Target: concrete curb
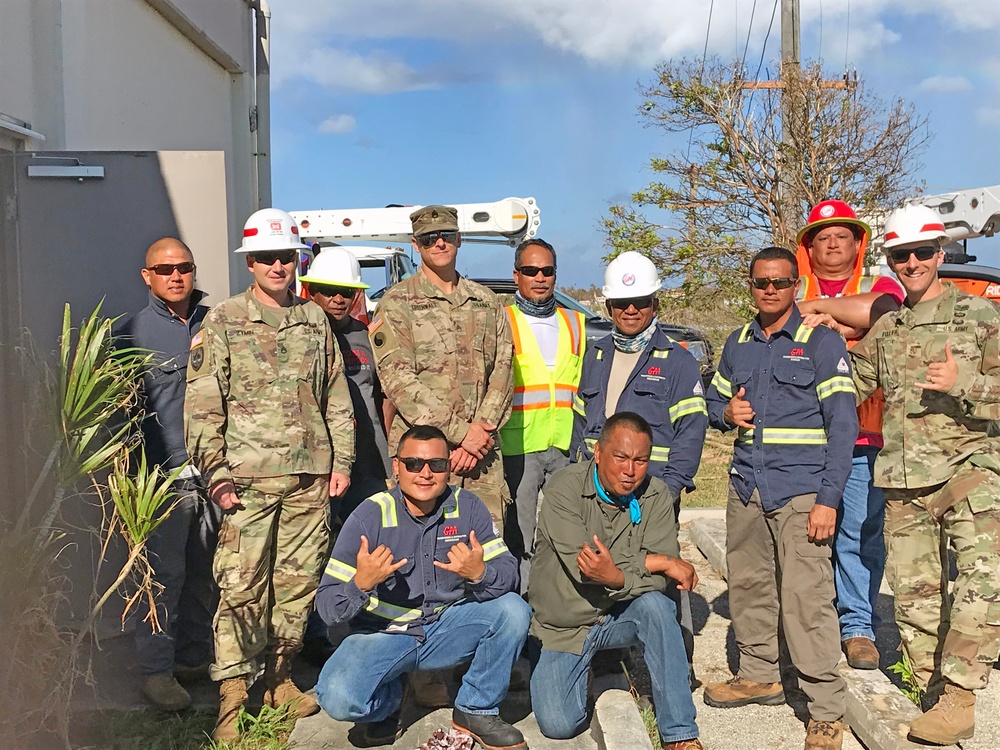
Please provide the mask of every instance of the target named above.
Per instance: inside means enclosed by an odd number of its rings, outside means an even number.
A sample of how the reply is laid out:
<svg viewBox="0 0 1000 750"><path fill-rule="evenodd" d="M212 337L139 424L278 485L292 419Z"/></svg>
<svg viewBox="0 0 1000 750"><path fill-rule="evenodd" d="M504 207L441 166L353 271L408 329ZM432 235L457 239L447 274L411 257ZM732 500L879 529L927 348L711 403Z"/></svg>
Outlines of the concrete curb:
<svg viewBox="0 0 1000 750"><path fill-rule="evenodd" d="M846 684L846 707L845 720L859 740L870 750L926 750L926 746L914 743L906 739L909 724L920 712L888 679L880 670L854 670L843 661L839 667ZM725 578L727 574L725 563L726 533L725 522L713 519L697 519L692 521L688 529L690 537L715 570ZM957 750L956 746L948 746L942 750Z"/></svg>
<svg viewBox="0 0 1000 750"><path fill-rule="evenodd" d="M609 687L600 692L597 697L591 730L600 750L652 750L652 745L634 698L628 690L617 687ZM624 684L624 676L617 675Z"/></svg>

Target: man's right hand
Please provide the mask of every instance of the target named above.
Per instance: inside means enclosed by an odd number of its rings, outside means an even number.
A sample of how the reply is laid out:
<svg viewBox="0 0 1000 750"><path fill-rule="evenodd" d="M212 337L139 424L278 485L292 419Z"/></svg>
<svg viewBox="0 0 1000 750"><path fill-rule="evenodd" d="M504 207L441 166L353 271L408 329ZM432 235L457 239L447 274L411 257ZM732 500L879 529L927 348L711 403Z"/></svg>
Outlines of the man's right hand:
<svg viewBox="0 0 1000 750"><path fill-rule="evenodd" d="M742 427L748 429L754 429L753 421L755 413L749 401L744 399L745 393L745 388L741 386L736 395L730 400L729 404L724 411L724 418L726 422L737 427Z"/></svg>
<svg viewBox="0 0 1000 750"><path fill-rule="evenodd" d="M484 422L472 422L466 434L461 443L463 448L478 459L484 458L495 443L493 435L497 427Z"/></svg>
<svg viewBox="0 0 1000 750"><path fill-rule="evenodd" d="M234 483L230 480L224 480L213 486L210 491L210 496L212 500L221 510L227 511L237 507L243 508L242 504L237 495Z"/></svg>
<svg viewBox="0 0 1000 750"><path fill-rule="evenodd" d="M373 551L369 553L369 543L367 537L362 535L357 558L356 573L354 579L355 583L361 591L369 592L386 580L396 571L407 563L408 559L404 558L394 563L391 550L386 545L380 545Z"/></svg>

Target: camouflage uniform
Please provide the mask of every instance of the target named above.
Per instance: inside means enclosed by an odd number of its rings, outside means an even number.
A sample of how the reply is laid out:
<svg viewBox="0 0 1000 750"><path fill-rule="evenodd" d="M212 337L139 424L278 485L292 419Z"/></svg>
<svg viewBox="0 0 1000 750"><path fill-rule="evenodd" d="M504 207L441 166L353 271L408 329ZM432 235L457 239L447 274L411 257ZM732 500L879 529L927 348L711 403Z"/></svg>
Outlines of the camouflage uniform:
<svg viewBox="0 0 1000 750"><path fill-rule="evenodd" d="M509 416L513 393L512 362L513 343L507 317L494 292L461 276L454 292L446 295L426 278L421 267L416 274L388 290L380 302L369 330L378 374L384 393L398 410L389 434L389 450L394 456L401 434L413 424L435 425L444 432L452 449L460 444L473 421L480 421L499 427ZM460 477L461 485L481 497L498 527L502 529L503 512L511 497L504 479L501 455L497 446L480 462L470 475Z"/></svg>
<svg viewBox="0 0 1000 750"><path fill-rule="evenodd" d="M876 484L884 489L887 502L886 529L889 556L887 571L895 596L895 612L904 647L920 684L926 689L935 671L935 653L940 654L940 675L963 689L983 688L1000 649L1000 441L989 435L990 421L1000 417L1000 310L990 301L964 293L946 282L944 294L884 316L850 352L854 366L854 378L861 401L881 385L885 396L884 429L885 446L876 462ZM943 361L947 341L958 366L958 379L950 394L921 389L913 383L925 381L929 363ZM949 598L947 543L956 555L958 575Z"/></svg>
<svg viewBox="0 0 1000 750"><path fill-rule="evenodd" d="M354 448L353 411L346 381L326 316L316 304L296 299L291 308L263 308L251 290L223 301L208 313L201 332L191 340L185 404L186 446L209 486L232 479L242 506L224 516L213 569L222 594L214 622L216 661L211 670L214 680L257 675L261 669L261 652L288 653L298 649L321 573L329 542L328 491L331 470L350 475ZM275 315L286 316L275 328Z"/></svg>

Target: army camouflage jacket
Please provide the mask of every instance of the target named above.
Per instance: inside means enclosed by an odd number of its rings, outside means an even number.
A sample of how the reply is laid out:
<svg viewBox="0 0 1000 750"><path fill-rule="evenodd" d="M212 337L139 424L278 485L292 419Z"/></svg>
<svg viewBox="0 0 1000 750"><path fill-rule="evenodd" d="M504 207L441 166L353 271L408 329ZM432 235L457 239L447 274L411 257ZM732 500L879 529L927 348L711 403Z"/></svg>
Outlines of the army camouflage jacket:
<svg viewBox="0 0 1000 750"><path fill-rule="evenodd" d="M210 310L199 333L193 337L189 360L185 406L186 447L209 487L235 476L243 478L283 476L297 473L321 475L336 471L349 476L354 458L353 408L338 349L324 311L312 302L296 299L277 329L264 321L262 306L254 297L252 287L243 294L228 298Z"/></svg>
<svg viewBox="0 0 1000 750"><path fill-rule="evenodd" d="M513 344L507 317L495 294L485 287L460 276L454 293L445 294L427 279L421 267L416 274L389 289L381 300L369 329L378 375L383 391L398 411L389 435L389 450L393 456L401 434L413 424L433 425L442 430L452 446L462 442L472 422L480 421L500 427L509 416L513 392L512 364Z"/></svg>
<svg viewBox="0 0 1000 750"><path fill-rule="evenodd" d="M932 299L884 315L850 352L859 403L881 386L885 394L884 431L885 446L877 458L875 484L883 488L908 489L928 487L948 481L965 461L1000 472L1000 439L988 436L990 421L1000 418L1000 309L991 301L959 291L953 284L945 283L945 292ZM925 382L929 363L945 361L945 343L949 342L959 369L958 381L948 394L918 388L914 383Z"/></svg>

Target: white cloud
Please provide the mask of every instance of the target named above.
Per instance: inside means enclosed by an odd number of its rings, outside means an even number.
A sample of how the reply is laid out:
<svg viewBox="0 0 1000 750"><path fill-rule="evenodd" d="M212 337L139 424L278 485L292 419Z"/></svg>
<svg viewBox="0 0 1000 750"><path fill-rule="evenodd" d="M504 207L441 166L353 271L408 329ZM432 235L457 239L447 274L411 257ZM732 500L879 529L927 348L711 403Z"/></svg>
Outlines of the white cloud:
<svg viewBox="0 0 1000 750"><path fill-rule="evenodd" d="M356 120L354 116L347 114L339 114L325 119L318 127L319 133L330 134L345 134L353 131L356 124Z"/></svg>
<svg viewBox="0 0 1000 750"><path fill-rule="evenodd" d="M977 110L977 121L983 125L1000 127L1000 107L982 107Z"/></svg>
<svg viewBox="0 0 1000 750"><path fill-rule="evenodd" d="M431 88L439 84L412 68L404 62L383 53L376 52L369 55L361 55L341 49L317 46L285 55L277 36L273 48L277 48L272 60L272 84L277 87L290 80L297 79L316 84L328 89L341 92L376 94L385 94Z"/></svg>
<svg viewBox="0 0 1000 750"><path fill-rule="evenodd" d="M932 76L921 81L918 85L918 90L925 92L943 94L960 92L970 90L972 86L971 82L963 76Z"/></svg>

